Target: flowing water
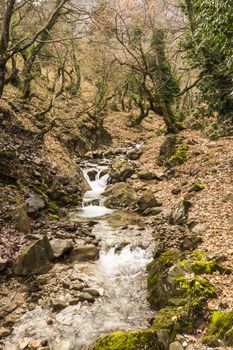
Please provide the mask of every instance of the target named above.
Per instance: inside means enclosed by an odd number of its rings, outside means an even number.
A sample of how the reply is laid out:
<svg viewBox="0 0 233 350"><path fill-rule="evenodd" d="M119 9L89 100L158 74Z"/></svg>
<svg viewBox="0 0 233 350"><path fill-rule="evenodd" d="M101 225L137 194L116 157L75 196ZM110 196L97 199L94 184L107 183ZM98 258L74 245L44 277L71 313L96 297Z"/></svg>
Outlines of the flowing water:
<svg viewBox="0 0 233 350"><path fill-rule="evenodd" d="M140 217L135 214L124 212L114 211L104 207L104 199L102 195L109 181L109 176L106 172L108 166L91 164L86 163L83 172L91 188L83 197L83 207L70 213L70 220L84 221L93 220L98 221L92 232L101 239L100 248L100 258L94 262L77 262L72 265L74 273L88 281L89 286L100 291L101 297L97 298L94 304L82 303L68 307L53 316L54 320L53 324L48 325L47 320L51 313L51 309L39 307L26 313L15 326L12 335L5 348L7 350L13 350L24 349L23 345L31 338L35 339L46 338L52 350L84 350L89 348L96 338L103 334L117 330L129 330L146 328L151 314L146 298L146 265L150 262L153 249L153 241L150 230L143 227ZM91 181L88 175L92 169L94 176ZM59 298L59 290L57 293Z"/></svg>

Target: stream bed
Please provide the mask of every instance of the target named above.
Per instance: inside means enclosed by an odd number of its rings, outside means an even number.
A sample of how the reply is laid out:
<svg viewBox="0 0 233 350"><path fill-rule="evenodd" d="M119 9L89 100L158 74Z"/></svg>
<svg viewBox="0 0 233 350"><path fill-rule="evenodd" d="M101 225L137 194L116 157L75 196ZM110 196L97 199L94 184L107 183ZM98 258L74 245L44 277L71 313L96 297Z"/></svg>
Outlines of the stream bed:
<svg viewBox="0 0 233 350"><path fill-rule="evenodd" d="M47 339L51 350L86 350L101 335L117 330L130 330L146 328L149 320L152 315L146 297L147 293L146 278L146 265L151 261L154 244L153 238L149 228L144 227L141 217L134 213L113 210L105 207L102 194L109 183L108 164L97 164L89 162L82 163L84 175L89 184L91 189L84 195L82 207L72 211L69 216L71 221L96 221L92 232L99 241L100 255L98 260L89 262L76 262L72 263L73 274L88 281L88 285L99 291L100 297L96 298L95 303L80 302L76 305L70 305L58 313L54 314L49 307L38 307L32 311L29 311L21 317L20 321L16 323L12 334L5 347L6 350L15 350L22 349L29 339ZM47 321L51 314L54 320L51 325ZM59 289L56 295L59 299Z"/></svg>

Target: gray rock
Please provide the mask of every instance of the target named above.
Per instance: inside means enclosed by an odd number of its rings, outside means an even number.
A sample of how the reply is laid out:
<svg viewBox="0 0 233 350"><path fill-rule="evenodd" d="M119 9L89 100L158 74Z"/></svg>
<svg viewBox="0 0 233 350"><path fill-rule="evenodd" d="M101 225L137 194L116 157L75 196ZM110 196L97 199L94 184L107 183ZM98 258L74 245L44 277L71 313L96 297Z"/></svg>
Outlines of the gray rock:
<svg viewBox="0 0 233 350"><path fill-rule="evenodd" d="M161 205L157 200L151 190L147 190L141 197L138 201L138 209L139 211L143 211L147 209L147 208L151 208L161 206Z"/></svg>
<svg viewBox="0 0 233 350"><path fill-rule="evenodd" d="M84 291L82 292L87 293L93 296L94 297L98 297L100 296L100 292L96 289L90 288L86 288L82 290Z"/></svg>
<svg viewBox="0 0 233 350"><path fill-rule="evenodd" d="M7 266L7 260L0 257L0 272L2 272Z"/></svg>
<svg viewBox="0 0 233 350"><path fill-rule="evenodd" d="M155 207L153 208L147 208L144 212L143 210L143 215L157 215L159 214L164 210L160 207Z"/></svg>
<svg viewBox="0 0 233 350"><path fill-rule="evenodd" d="M133 151L129 151L127 154L128 159L132 160L136 160L141 156L142 152L142 150L131 150Z"/></svg>
<svg viewBox="0 0 233 350"><path fill-rule="evenodd" d="M34 213L45 207L45 201L39 196L33 195L35 196L32 196L28 199L26 201L28 207L27 208L27 212L30 213Z"/></svg>
<svg viewBox="0 0 233 350"><path fill-rule="evenodd" d="M169 350L184 350L184 349L180 342L176 341L172 343L171 343L169 347Z"/></svg>
<svg viewBox="0 0 233 350"><path fill-rule="evenodd" d="M13 265L13 270L16 275L20 275L25 276L33 274L38 274L47 273L53 266L51 262L54 259L53 252L48 239L46 235L43 238L33 243L22 251Z"/></svg>
<svg viewBox="0 0 233 350"><path fill-rule="evenodd" d="M83 293L79 296L79 300L82 301L87 301L93 303L95 300L94 296L88 293Z"/></svg>
<svg viewBox="0 0 233 350"><path fill-rule="evenodd" d="M156 174L150 171L146 170L140 170L137 174L138 178L144 180L149 180L156 179Z"/></svg>
<svg viewBox="0 0 233 350"><path fill-rule="evenodd" d="M68 253L71 252L74 246L72 243L66 240L62 239L52 239L50 242L51 247L53 252L54 257L58 258L59 257L63 256L63 255Z"/></svg>
<svg viewBox="0 0 233 350"><path fill-rule="evenodd" d="M69 306L69 305L66 301L58 299L54 299L56 300L52 300L51 303L51 307L53 312L59 312L61 311L65 308Z"/></svg>
<svg viewBox="0 0 233 350"><path fill-rule="evenodd" d="M86 261L98 259L99 255L99 249L94 245L84 245L86 246L79 247L75 247L72 252L71 255L74 260L81 261Z"/></svg>

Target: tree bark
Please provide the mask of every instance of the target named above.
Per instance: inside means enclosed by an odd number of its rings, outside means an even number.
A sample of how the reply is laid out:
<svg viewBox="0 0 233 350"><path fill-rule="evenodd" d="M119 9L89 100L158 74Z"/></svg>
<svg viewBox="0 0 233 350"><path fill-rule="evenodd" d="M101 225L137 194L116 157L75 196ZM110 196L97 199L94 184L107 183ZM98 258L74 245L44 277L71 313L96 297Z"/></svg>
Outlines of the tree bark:
<svg viewBox="0 0 233 350"><path fill-rule="evenodd" d="M2 96L4 89L5 83L6 69L7 59L8 61L7 54L7 50L9 43L9 38L10 24L15 5L16 0L8 0L3 2L3 18L1 31L0 44L0 97Z"/></svg>

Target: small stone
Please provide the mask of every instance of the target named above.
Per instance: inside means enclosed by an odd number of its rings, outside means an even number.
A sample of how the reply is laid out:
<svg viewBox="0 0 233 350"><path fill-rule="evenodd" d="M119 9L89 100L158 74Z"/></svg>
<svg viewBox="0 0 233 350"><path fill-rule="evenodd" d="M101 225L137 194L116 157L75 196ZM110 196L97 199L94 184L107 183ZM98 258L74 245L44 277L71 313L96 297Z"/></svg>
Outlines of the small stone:
<svg viewBox="0 0 233 350"><path fill-rule="evenodd" d="M72 284L71 288L75 290L78 290L79 291L83 289L83 284L81 282L77 282L73 284Z"/></svg>
<svg viewBox="0 0 233 350"><path fill-rule="evenodd" d="M87 301L91 303L94 303L95 299L91 294L87 293L82 293L79 298L81 302L82 301Z"/></svg>
<svg viewBox="0 0 233 350"><path fill-rule="evenodd" d="M52 317L48 317L47 321L46 321L48 325L52 325L54 323L54 319Z"/></svg>
<svg viewBox="0 0 233 350"><path fill-rule="evenodd" d="M60 300L56 299L51 302L52 311L55 312L59 312L61 311L69 305L66 301L62 300Z"/></svg>
<svg viewBox="0 0 233 350"><path fill-rule="evenodd" d="M180 342L176 341L172 343L171 343L169 347L169 350L184 350L184 349Z"/></svg>
<svg viewBox="0 0 233 350"><path fill-rule="evenodd" d="M171 192L172 194L176 195L180 193L181 191L181 189L179 188L173 188Z"/></svg>
<svg viewBox="0 0 233 350"><path fill-rule="evenodd" d="M11 334L11 330L9 328L1 327L0 328L0 338L6 337L10 335Z"/></svg>
<svg viewBox="0 0 233 350"><path fill-rule="evenodd" d="M88 288L87 288L83 289L84 294L85 293L88 293L94 297L99 297L100 295L99 291L96 289Z"/></svg>

